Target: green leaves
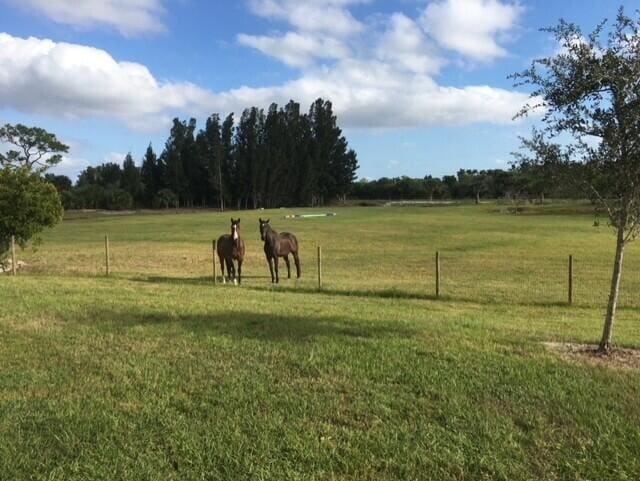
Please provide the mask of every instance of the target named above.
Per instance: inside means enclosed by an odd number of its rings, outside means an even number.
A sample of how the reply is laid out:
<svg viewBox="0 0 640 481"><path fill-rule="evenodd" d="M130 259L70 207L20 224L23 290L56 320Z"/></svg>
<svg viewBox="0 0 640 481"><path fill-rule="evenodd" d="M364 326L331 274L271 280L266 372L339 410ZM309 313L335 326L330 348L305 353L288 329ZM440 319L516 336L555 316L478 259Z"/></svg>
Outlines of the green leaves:
<svg viewBox="0 0 640 481"><path fill-rule="evenodd" d="M639 228L640 205L640 103L640 12L637 19L629 18L620 8L615 22L607 32L604 21L586 36L577 25L561 20L557 26L543 30L553 35L559 46L557 55L534 61L529 69L511 76L520 83L533 86L532 101L519 115L524 116L541 106L546 109L543 130L535 131L531 140L523 140L523 146L532 152L535 163L565 166L578 162L585 164L589 176L582 181L589 196L594 195L607 209L612 225L624 229L627 240L636 236ZM532 159L524 155L518 155L517 160L520 166L531 165Z"/></svg>
<svg viewBox="0 0 640 481"><path fill-rule="evenodd" d="M63 210L59 195L54 185L45 181L36 173L32 172L27 167L10 168L6 167L0 170L0 260L5 256L9 248L11 236L15 236L16 242L24 248L29 240L38 239L38 235L44 228L53 226L61 220L63 214Z"/></svg>
<svg viewBox="0 0 640 481"><path fill-rule="evenodd" d="M55 135L37 127L27 127L21 124L13 125L8 124L0 128L0 142L8 143L18 148L18 150L11 150L4 154L0 153L0 167L23 167L40 172L44 171L60 162L63 157L59 154L68 152L68 146L59 141Z"/></svg>

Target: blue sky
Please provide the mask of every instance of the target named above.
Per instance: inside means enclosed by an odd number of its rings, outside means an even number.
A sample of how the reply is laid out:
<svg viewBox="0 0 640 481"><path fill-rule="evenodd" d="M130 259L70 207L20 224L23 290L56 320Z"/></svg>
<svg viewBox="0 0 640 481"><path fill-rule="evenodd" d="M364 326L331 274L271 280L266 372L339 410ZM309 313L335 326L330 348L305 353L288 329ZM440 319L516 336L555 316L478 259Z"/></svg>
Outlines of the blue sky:
<svg viewBox="0 0 640 481"><path fill-rule="evenodd" d="M330 98L349 142L359 155L359 177L444 175L462 168L506 168L520 136L528 134L532 120L515 122L511 118L527 98L526 90L514 87L506 75L526 68L534 58L554 52L557 47L538 28L554 24L562 17L590 30L603 18L612 18L621 3L630 13L637 3L596 0L521 0L241 0L235 1L159 0L0 0L0 123L22 123L47 128L72 147L57 171L75 177L85 166L120 160L130 150L138 162L150 141L159 153L167 137L171 117L196 117L201 125L208 114L236 112L253 105L265 108L272 102L282 104L292 98L307 108L315 97Z"/></svg>

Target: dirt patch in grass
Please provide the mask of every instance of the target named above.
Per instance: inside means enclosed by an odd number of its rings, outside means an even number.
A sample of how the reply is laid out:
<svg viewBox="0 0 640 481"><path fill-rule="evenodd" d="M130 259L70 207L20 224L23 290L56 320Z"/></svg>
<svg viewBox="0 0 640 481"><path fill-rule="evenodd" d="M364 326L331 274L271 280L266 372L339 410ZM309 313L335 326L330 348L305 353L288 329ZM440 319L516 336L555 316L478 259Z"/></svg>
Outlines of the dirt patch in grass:
<svg viewBox="0 0 640 481"><path fill-rule="evenodd" d="M611 353L604 355L597 352L597 345L591 344L545 342L544 345L565 360L584 362L594 365L602 365L613 369L634 370L640 370L640 349L636 349L616 347L612 349Z"/></svg>

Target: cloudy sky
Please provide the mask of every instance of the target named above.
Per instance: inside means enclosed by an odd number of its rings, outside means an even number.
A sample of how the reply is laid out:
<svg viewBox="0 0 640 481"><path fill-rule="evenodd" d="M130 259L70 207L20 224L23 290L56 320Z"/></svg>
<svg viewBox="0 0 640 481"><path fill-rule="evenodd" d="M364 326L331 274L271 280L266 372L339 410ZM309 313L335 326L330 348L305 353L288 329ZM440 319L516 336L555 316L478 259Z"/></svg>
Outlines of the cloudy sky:
<svg viewBox="0 0 640 481"><path fill-rule="evenodd" d="M253 0L223 1L195 0L0 0L0 123L22 123L47 128L72 147L57 171L74 177L87 165L120 160L130 150L138 162L150 141L158 152L162 149L172 117L204 119L214 111L223 115L254 105L266 108L272 101L281 104L293 98L306 108L317 96L330 99L351 146L359 153L360 177L444 175L462 168L505 168L518 144L517 136L529 132L530 122L514 122L511 118L527 98L527 91L513 86L507 75L525 69L534 58L554 52L557 47L538 28L554 24L561 16L591 30L601 19L614 16L619 3L600 0ZM631 12L636 2L619 0Z"/></svg>

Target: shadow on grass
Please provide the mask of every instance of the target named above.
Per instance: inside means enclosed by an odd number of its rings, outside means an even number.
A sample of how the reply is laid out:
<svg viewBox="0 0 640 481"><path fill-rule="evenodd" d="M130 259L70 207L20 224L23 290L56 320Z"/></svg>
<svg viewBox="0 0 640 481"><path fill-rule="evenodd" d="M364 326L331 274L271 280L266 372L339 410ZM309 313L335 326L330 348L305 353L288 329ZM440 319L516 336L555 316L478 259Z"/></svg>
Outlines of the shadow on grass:
<svg viewBox="0 0 640 481"><path fill-rule="evenodd" d="M434 294L406 291L395 288L380 289L376 290L348 289L296 287L280 286L243 286L244 288L259 291L267 291L306 294L315 294L331 296L337 296L371 298L413 300L436 301L447 303L461 303L483 305L492 305L544 307L570 307L566 302L560 301L525 301L519 300L507 301L497 298L477 298L460 296L442 295L438 297Z"/></svg>
<svg viewBox="0 0 640 481"><path fill-rule="evenodd" d="M478 297L459 296L443 294L439 297L425 292L406 291L396 288L370 289L345 289L326 287L320 289L316 287L266 284L258 286L244 283L240 288L256 291L293 294L333 296L375 299L389 299L430 301L446 303L458 303L485 306L503 306L577 309L591 309L599 307L598 305L584 304L569 305L566 301L509 299L488 296L484 298ZM215 286L210 276L190 278L155 276L131 279L137 282L162 283L177 285L196 285L216 287L223 285L219 279ZM620 305L619 310L639 311L640 307L627 305ZM269 276L243 276L243 279L269 279ZM231 287L233 285L227 282L227 286Z"/></svg>
<svg viewBox="0 0 640 481"><path fill-rule="evenodd" d="M316 288L296 286L270 285L272 286L243 286L248 289L259 291L292 293L305 294L317 294L331 296L360 297L369 298L396 299L427 300L448 300L445 298L439 298L434 295L423 293L412 292L391 288L375 290L355 289Z"/></svg>
<svg viewBox="0 0 640 481"><path fill-rule="evenodd" d="M369 322L334 316L282 314L278 313L260 313L247 310L189 314L185 313L133 310L97 309L90 312L81 319L68 319L103 329L112 330L142 326L147 327L174 327L196 333L220 335L241 339L252 339L268 341L284 341L303 342L320 337L337 340L346 339L408 338L413 336L417 331L399 323Z"/></svg>
<svg viewBox="0 0 640 481"><path fill-rule="evenodd" d="M488 296L484 298L459 296L444 294L438 297L433 294L407 291L392 288L373 290L359 289L313 288L309 287L273 285L267 286L250 286L241 286L250 290L272 292L280 292L298 294L314 294L332 296L409 300L419 300L446 303L457 303L484 306L559 308L570 310L592 309L602 307L598 304L568 304L567 301L509 299ZM640 312L640 306L628 305L619 305L618 310L623 311Z"/></svg>
<svg viewBox="0 0 640 481"><path fill-rule="evenodd" d="M136 277L129 279L135 282L140 282L161 284L182 285L207 285L214 286L212 276L191 277L190 278L184 277L156 276ZM243 281L250 279L269 279L269 276L247 276L243 275L242 278ZM220 275L217 276L216 284L223 285L222 279ZM227 283L233 284L233 281L227 281Z"/></svg>
<svg viewBox="0 0 640 481"><path fill-rule="evenodd" d="M457 303L484 306L556 308L565 308L569 310L594 309L601 308L606 303L580 302L570 305L565 300L543 300L509 299L499 296L473 297L444 294L439 297L425 292L406 291L396 288L368 289L354 289L325 287L321 289L315 287L281 284L275 285L267 282L262 285L254 285L245 281L254 280L267 280L271 277L267 275L243 276L243 285L235 286L231 283L223 284L219 275L215 285L211 276L187 277L155 276L133 276L115 273L108 280L125 280L134 282L183 286L201 286L235 288L264 292L311 295L350 297L367 299L388 299L430 301L444 303ZM619 311L640 312L640 305L628 304L622 304L618 306ZM62 275L59 277L78 278L107 278L103 275L85 274ZM52 277L47 274L29 273L30 277ZM289 281L283 279L285 283Z"/></svg>
<svg viewBox="0 0 640 481"><path fill-rule="evenodd" d="M453 300L446 297L438 298L434 295L423 293L405 291L394 288L390 288L377 290L324 288L320 289L313 287L293 286L289 286L281 284L270 284L259 286L245 284L239 287L251 290L265 292L273 292L303 294L317 294L331 296L360 297L369 298L398 299L429 300ZM211 276L188 278L160 276L151 276L147 277L130 279L137 282L162 283L177 285L198 285L223 286L219 276L216 285L213 284ZM243 276L242 280L259 279L270 279L270 276Z"/></svg>

